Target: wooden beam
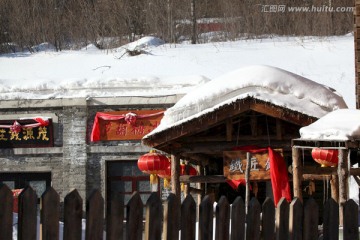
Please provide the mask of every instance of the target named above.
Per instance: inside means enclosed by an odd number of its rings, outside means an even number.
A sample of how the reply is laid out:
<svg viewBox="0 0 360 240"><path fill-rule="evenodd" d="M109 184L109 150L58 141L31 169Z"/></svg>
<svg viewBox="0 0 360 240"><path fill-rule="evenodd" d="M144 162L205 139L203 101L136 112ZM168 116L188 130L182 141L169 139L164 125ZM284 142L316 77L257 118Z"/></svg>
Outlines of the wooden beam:
<svg viewBox="0 0 360 240"><path fill-rule="evenodd" d="M199 176L183 175L181 176L180 177L180 182L187 183L222 183L226 182L226 180L225 176L221 175L215 175Z"/></svg>

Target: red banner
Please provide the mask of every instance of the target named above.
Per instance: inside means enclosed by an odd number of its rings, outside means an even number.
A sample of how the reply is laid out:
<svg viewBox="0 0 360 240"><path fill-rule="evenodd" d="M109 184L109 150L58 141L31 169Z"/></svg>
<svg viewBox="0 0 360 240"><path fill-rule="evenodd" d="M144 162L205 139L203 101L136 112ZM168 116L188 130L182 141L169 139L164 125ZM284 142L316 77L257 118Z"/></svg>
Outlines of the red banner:
<svg viewBox="0 0 360 240"><path fill-rule="evenodd" d="M138 110L136 111L126 111L102 112L98 112L95 117L94 123L91 136L91 141L99 141L122 140L140 140L145 135L149 133L156 128L159 124L162 118L164 110Z"/></svg>

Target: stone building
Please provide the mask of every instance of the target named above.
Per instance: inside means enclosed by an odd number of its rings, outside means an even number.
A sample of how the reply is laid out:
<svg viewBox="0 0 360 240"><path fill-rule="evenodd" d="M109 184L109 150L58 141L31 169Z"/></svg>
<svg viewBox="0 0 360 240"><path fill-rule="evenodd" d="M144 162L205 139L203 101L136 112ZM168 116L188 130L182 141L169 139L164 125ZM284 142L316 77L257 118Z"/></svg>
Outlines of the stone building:
<svg viewBox="0 0 360 240"><path fill-rule="evenodd" d="M75 187L84 201L94 189L100 189L104 197L114 188L129 196L136 190L142 193L145 198L150 191L148 175L144 174L138 170L136 163L139 157L150 150L141 144L141 135L138 139L102 141L91 142L91 134L95 116L99 112L108 112L119 111L135 113L139 110L164 110L178 101L182 97L181 93L149 97L138 96L102 98L67 98L36 100L0 100L0 110L1 114L0 129L2 129L0 148L1 157L0 164L0 182L7 184L11 189L22 188L29 184L34 188L39 196L43 193L47 186L51 186L57 191L62 199ZM26 140L25 126L37 123L35 118L48 119L50 123L46 126L47 142L37 138L40 134L39 127L33 127L34 141ZM23 127L16 137L10 135L14 125L15 121Z"/></svg>

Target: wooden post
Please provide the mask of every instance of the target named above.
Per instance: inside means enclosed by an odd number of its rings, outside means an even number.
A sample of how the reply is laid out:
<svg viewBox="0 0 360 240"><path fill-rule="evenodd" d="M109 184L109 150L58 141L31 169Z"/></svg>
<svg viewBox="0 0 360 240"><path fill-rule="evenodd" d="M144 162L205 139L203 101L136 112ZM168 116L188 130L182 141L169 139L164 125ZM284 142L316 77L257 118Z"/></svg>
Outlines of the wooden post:
<svg viewBox="0 0 360 240"><path fill-rule="evenodd" d="M340 149L339 151L338 160L339 158L338 168L339 188L339 219L339 223L342 227L343 223L343 207L345 203L348 199L348 180L349 176L348 161L349 150L347 149Z"/></svg>
<svg viewBox="0 0 360 240"><path fill-rule="evenodd" d="M248 212L248 210L250 198L250 173L251 159L250 154L251 153L247 152L247 162L245 174L246 186L246 192L245 207L246 215Z"/></svg>
<svg viewBox="0 0 360 240"><path fill-rule="evenodd" d="M180 190L180 179L179 181L180 173L180 158L177 156L173 154L171 156L171 189L172 193L174 193L178 199L180 204L181 191Z"/></svg>
<svg viewBox="0 0 360 240"><path fill-rule="evenodd" d="M296 148L297 147L292 147L292 157L293 177L293 185L294 197L295 197L301 200L301 202L303 201L302 194L302 176L303 172L302 167L299 156L300 154L300 149Z"/></svg>

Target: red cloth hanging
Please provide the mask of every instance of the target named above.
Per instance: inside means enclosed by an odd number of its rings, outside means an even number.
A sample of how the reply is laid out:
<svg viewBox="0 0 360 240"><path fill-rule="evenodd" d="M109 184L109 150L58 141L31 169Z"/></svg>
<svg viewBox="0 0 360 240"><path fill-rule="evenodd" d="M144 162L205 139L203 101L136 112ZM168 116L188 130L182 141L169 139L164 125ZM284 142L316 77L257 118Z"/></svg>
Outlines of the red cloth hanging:
<svg viewBox="0 0 360 240"><path fill-rule="evenodd" d="M277 152L275 151L270 147L268 147L270 163L270 170L271 180L275 205L276 207L279 201L284 196L289 203L291 201L291 197L290 188L287 169L284 158Z"/></svg>

